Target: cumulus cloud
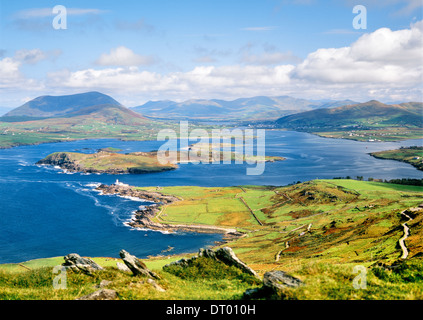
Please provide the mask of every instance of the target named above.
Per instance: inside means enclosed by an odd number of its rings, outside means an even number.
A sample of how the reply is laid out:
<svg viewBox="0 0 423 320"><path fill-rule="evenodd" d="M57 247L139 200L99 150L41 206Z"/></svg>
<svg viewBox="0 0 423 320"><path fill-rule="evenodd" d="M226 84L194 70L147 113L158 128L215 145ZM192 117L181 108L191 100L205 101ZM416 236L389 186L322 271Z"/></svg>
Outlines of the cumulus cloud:
<svg viewBox="0 0 423 320"><path fill-rule="evenodd" d="M123 46L118 47L113 49L108 53L102 54L96 62L96 64L104 66L129 66L148 65L153 64L155 61L154 57L150 56L145 56L134 53L132 50Z"/></svg>
<svg viewBox="0 0 423 320"><path fill-rule="evenodd" d="M101 89L110 92L117 90L121 92L134 93L160 97L190 97L194 95L198 97L211 97L215 95L250 95L253 91L258 94L263 92L272 93L274 89L289 83L289 74L295 66L287 65L274 68L259 66L225 66L221 67L207 66L199 66L187 72L175 72L164 75L158 73L141 70L137 67L127 67L100 69L90 69L73 72L65 72L50 74L51 83L59 83L68 87L84 89L89 88Z"/></svg>
<svg viewBox="0 0 423 320"><path fill-rule="evenodd" d="M17 60L10 57L6 57L0 60L0 75L1 73L0 82L0 89L7 90L17 91L21 92L26 89L32 90L39 90L44 85L37 80L27 78L21 73L20 69L22 62Z"/></svg>
<svg viewBox="0 0 423 320"><path fill-rule="evenodd" d="M381 83L404 84L417 83L422 80L423 69L422 65L423 59L423 21L411 25L410 29L394 31L387 28L382 28L361 37L349 47L320 49L309 54L305 60L297 66L293 76L300 79L306 79L315 82L344 83L368 83L374 84Z"/></svg>

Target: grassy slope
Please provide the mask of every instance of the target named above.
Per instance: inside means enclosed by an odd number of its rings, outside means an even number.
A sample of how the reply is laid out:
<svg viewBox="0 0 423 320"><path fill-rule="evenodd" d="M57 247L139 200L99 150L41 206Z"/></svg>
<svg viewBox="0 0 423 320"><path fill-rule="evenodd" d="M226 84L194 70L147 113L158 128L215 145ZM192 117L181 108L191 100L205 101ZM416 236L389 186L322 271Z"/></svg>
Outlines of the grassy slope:
<svg viewBox="0 0 423 320"><path fill-rule="evenodd" d="M386 141L395 141L409 139L417 139L423 137L422 107L422 103L405 103L397 105L387 105L374 100L369 102L328 109L320 109L299 113L281 118L276 121L278 125L284 128L310 132L324 137L349 139L361 141L375 140Z"/></svg>
<svg viewBox="0 0 423 320"><path fill-rule="evenodd" d="M157 134L159 130L167 128L173 128L176 126L161 122L146 119L128 110L124 110L117 108L105 108L101 110L94 110L88 115L80 115L72 117L54 118L33 121L17 122L0 122L0 148L4 148L22 145L76 140L81 139L112 138L127 140L152 140L157 138Z"/></svg>
<svg viewBox="0 0 423 320"><path fill-rule="evenodd" d="M423 170L423 147L415 147L411 148L405 148L371 153L372 156L383 159L388 159L402 161L410 164L414 166L419 170Z"/></svg>
<svg viewBox="0 0 423 320"><path fill-rule="evenodd" d="M412 233L406 243L410 253L409 258L394 272L374 266L377 262L389 265L399 260L401 253L398 241L403 235L401 210L423 203L423 188L419 187L350 180L317 180L291 186L278 188L249 186L224 188L176 187L163 187L160 192L176 195L183 199L165 208L158 218L161 222L207 224L236 227L247 233L247 237L241 238L229 244L240 258L261 274L274 269L286 271L304 280L307 286L285 292L288 297L294 299L423 299L423 266L422 256L423 216L422 212L408 223ZM209 277L203 275L182 278L161 270L161 266L179 257L157 257L145 261L149 267L160 273L164 279L158 282L168 290L164 293L155 292L149 285L110 267L102 278L114 280L112 287L119 291L120 299L238 299L246 288L252 288L255 284L239 277L221 274ZM5 265L0 268L3 278L10 279L0 281L0 298L47 298L70 299L95 290L90 286L100 281L99 276L94 278L80 275L71 275L70 290L54 291L51 287L51 266L58 264L61 258L26 262L25 266L34 267L48 265L50 269L38 269L30 272L17 265ZM367 290L356 290L351 286L354 278L353 268L357 265L365 266L368 270ZM106 265L115 264L114 260L99 259L99 263ZM264 225L259 225L250 212L247 204ZM13 281L26 283L28 287L12 285ZM20 270L19 275L12 270Z"/></svg>

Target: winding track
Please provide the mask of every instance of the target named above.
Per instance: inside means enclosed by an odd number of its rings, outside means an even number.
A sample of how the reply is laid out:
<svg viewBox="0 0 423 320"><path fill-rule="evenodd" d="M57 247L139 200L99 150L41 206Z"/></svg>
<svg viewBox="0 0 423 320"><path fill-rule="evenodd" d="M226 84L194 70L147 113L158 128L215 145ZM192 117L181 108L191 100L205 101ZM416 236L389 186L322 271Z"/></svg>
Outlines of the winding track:
<svg viewBox="0 0 423 320"><path fill-rule="evenodd" d="M406 246L404 241L408 238L409 234L409 227L408 227L406 222L402 224L402 225L404 229L404 236L398 240L401 248L403 252L402 259L406 259L407 258L409 253ZM406 214L405 213L406 210L405 210L400 213L409 219L409 221L413 220L411 217Z"/></svg>

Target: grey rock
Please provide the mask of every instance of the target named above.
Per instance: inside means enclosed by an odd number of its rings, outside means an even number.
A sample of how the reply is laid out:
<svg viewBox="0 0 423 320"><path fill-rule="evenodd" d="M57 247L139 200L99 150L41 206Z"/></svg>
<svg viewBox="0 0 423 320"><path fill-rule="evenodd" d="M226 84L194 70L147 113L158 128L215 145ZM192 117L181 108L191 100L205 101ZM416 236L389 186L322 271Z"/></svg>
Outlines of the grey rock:
<svg viewBox="0 0 423 320"><path fill-rule="evenodd" d="M215 251L214 254L216 258L217 259L228 265L237 267L247 274L250 274L258 278L259 278L258 274L257 273L238 258L230 247L224 247Z"/></svg>
<svg viewBox="0 0 423 320"><path fill-rule="evenodd" d="M103 268L92 260L88 258L84 258L75 253L71 253L73 254L69 254L64 257L65 263L61 264L64 266L74 271L81 271L88 274L92 274L93 272L103 270Z"/></svg>
<svg viewBox="0 0 423 320"><path fill-rule="evenodd" d="M204 257L213 259L217 259L216 258L215 252L211 249L205 249L201 248L199 251L199 252L198 256L200 257Z"/></svg>
<svg viewBox="0 0 423 320"><path fill-rule="evenodd" d="M300 286L304 283L299 279L292 276L282 271L269 271L264 274L263 281L263 285L268 288L274 291L278 291L287 288L295 288Z"/></svg>
<svg viewBox="0 0 423 320"><path fill-rule="evenodd" d="M149 277L155 278L156 279L160 279L160 277L156 274L148 269L147 267L141 260L125 251L126 250L121 250L120 252L120 256L124 262L126 266L130 269L135 276L142 275Z"/></svg>
<svg viewBox="0 0 423 320"><path fill-rule="evenodd" d="M124 263L118 262L117 261L116 265L118 269L119 270L125 272L131 272L131 271Z"/></svg>
<svg viewBox="0 0 423 320"><path fill-rule="evenodd" d="M240 269L246 273L254 276L261 280L256 272L248 266L238 258L230 247L223 247L214 251L210 249L200 249L198 255L193 257L189 259L181 259L166 265L162 268L166 269L168 266L177 265L183 267L188 267L192 261L201 257L209 258L223 263L230 266L234 266Z"/></svg>
<svg viewBox="0 0 423 320"><path fill-rule="evenodd" d="M166 290L156 283L153 279L149 278L147 281L149 283L153 286L154 289L160 292L165 292Z"/></svg>
<svg viewBox="0 0 423 320"><path fill-rule="evenodd" d="M290 275L282 271L271 271L265 273L263 279L263 286L261 287L249 289L246 290L243 295L243 299L258 299L269 298L280 295L282 290L288 288L296 288L305 284L301 280Z"/></svg>
<svg viewBox="0 0 423 320"><path fill-rule="evenodd" d="M114 300L118 298L117 292L115 290L107 289L101 289L92 293L76 299L77 300Z"/></svg>

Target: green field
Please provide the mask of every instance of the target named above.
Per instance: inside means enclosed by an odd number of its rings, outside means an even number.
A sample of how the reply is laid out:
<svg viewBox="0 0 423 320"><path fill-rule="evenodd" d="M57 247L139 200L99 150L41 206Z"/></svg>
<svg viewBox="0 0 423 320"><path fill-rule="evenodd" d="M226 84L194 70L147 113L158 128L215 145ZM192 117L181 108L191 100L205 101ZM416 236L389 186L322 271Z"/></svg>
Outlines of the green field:
<svg viewBox="0 0 423 320"><path fill-rule="evenodd" d="M395 150L391 150L371 153L371 155L377 158L384 159L395 160L405 162L410 164L420 170L423 170L423 147L414 146L414 147L397 149Z"/></svg>
<svg viewBox="0 0 423 320"><path fill-rule="evenodd" d="M176 196L181 199L163 208L155 219L163 223L214 225L231 227L243 232L245 236L232 241L228 244L240 258L261 275L270 270L283 270L303 280L307 286L286 290L281 298L294 299L423 299L423 243L423 210L410 212L414 220L406 222L410 229L410 237L405 241L409 254L406 260L401 259L401 249L397 243L403 234L404 217L399 213L409 208L414 208L423 203L423 187L377 182L335 179L331 180L316 180L284 187L238 186L221 188L185 187L142 188ZM69 281L69 290L53 290L50 284L52 267L63 262L63 258L50 258L0 266L0 299L71 299L93 291L92 285L103 279L113 280L112 288L118 291L120 299L241 299L243 291L259 284L230 271L225 273L214 270L216 266L204 265L182 272L170 273L161 269L167 263L188 255L174 256L157 256L145 260L147 266L161 275L160 284L167 292L157 292L149 284L116 269L115 263L121 259L95 258L98 263L107 267L103 274L94 277L72 274ZM367 290L353 289L352 282L355 276L353 270L355 266L363 266L367 271ZM393 270L381 267L391 265L399 266Z"/></svg>

